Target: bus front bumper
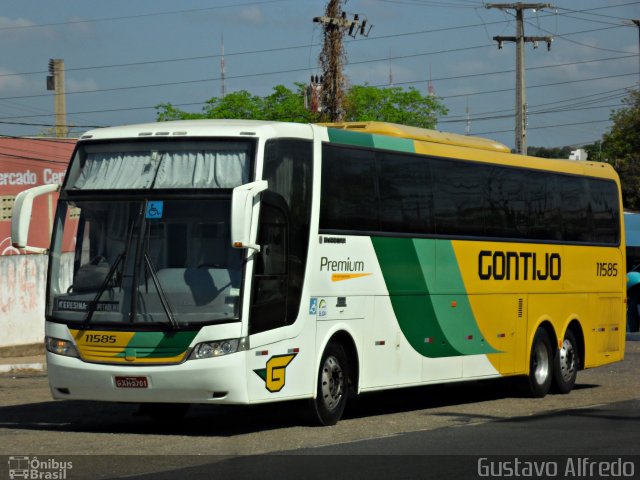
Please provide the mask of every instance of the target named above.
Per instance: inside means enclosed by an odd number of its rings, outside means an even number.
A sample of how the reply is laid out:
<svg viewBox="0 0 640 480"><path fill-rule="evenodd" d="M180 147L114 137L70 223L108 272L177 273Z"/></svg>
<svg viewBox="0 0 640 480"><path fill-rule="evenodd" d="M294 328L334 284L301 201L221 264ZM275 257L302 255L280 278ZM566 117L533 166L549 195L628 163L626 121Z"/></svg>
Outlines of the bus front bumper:
<svg viewBox="0 0 640 480"><path fill-rule="evenodd" d="M77 358L63 356L47 352L47 365L50 389L55 399L87 400L142 403L191 403L244 404L249 403L246 384L245 357L243 352L207 359L188 360L180 364L147 366L117 365L87 363Z"/></svg>

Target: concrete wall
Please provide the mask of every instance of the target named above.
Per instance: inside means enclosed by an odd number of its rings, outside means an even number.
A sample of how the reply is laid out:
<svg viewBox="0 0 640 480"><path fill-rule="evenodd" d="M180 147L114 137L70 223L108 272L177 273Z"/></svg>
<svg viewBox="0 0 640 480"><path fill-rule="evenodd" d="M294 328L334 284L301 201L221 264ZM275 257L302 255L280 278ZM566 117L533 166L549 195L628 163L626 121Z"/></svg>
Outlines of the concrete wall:
<svg viewBox="0 0 640 480"><path fill-rule="evenodd" d="M9 255L0 257L0 348L5 347L40 343L44 342L44 320L46 285L46 276L48 261L47 255ZM63 264L61 284L69 285L73 259L73 253L63 254Z"/></svg>
<svg viewBox="0 0 640 480"><path fill-rule="evenodd" d="M0 347L37 343L44 341L44 324L45 282L48 256L44 255L10 255L8 256L0 256Z"/></svg>

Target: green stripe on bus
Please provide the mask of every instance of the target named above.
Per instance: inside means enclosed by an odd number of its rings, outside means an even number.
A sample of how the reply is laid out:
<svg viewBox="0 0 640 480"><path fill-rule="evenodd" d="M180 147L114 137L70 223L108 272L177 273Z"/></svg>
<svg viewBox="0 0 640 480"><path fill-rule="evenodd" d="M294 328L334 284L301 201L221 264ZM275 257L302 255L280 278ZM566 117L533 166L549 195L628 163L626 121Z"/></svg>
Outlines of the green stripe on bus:
<svg viewBox="0 0 640 480"><path fill-rule="evenodd" d="M368 147L374 147L373 135L369 134L339 129L328 128L327 130L330 142L355 146Z"/></svg>
<svg viewBox="0 0 640 480"><path fill-rule="evenodd" d="M459 266L451 241L447 240L438 240L414 239L415 250L421 250L425 248L425 244L435 244L435 262L438 266L437 277L439 287L436 291L435 276L426 276L430 292L440 293L431 297L438 320L449 342L459 351L465 355L497 353L497 352L485 339L475 319L460 271Z"/></svg>
<svg viewBox="0 0 640 480"><path fill-rule="evenodd" d="M390 137L379 135L373 135L373 143L375 148L390 150L399 151L410 153L415 153L415 145L413 140L395 137Z"/></svg>
<svg viewBox="0 0 640 480"><path fill-rule="evenodd" d="M198 332L196 331L181 331L179 332L137 332L126 347L136 349L136 353L139 358L165 358L177 356L185 352ZM126 352L122 352L115 357L124 357Z"/></svg>
<svg viewBox="0 0 640 480"><path fill-rule="evenodd" d="M437 240L379 237L372 237L372 243L376 252L399 326L410 344L417 352L426 357L440 357L494 353L497 352L485 340L476 322L468 300L455 255L450 241ZM442 286L435 295L435 269L436 259L439 266L439 286L446 285L446 290L451 293L441 294Z"/></svg>
<svg viewBox="0 0 640 480"><path fill-rule="evenodd" d="M447 340L437 318L412 239L406 238L372 237L372 241L390 297L394 312L401 330L409 343L417 352L424 356L433 358L442 357L457 356L461 354Z"/></svg>

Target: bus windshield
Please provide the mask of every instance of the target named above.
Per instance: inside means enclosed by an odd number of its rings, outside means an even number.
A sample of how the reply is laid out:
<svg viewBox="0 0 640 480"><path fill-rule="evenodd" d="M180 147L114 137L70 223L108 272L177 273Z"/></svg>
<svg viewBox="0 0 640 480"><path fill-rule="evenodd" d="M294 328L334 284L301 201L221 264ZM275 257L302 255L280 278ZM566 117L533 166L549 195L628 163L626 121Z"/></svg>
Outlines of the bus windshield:
<svg viewBox="0 0 640 480"><path fill-rule="evenodd" d="M93 324L165 324L176 328L238 319L242 266L241 251L231 248L229 234L230 198L224 196L210 199L182 199L111 201L84 200L80 201L61 201L52 252L49 292L48 313L53 320ZM75 237L74 251L64 253L65 247Z"/></svg>

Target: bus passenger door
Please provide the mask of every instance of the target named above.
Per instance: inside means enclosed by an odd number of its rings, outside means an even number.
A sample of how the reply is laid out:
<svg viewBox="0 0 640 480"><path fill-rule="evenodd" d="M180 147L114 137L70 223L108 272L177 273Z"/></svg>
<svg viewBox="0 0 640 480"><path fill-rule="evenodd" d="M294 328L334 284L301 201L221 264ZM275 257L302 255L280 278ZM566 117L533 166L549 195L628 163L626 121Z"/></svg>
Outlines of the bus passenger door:
<svg viewBox="0 0 640 480"><path fill-rule="evenodd" d="M314 358L312 349L303 346L313 344L313 330L293 336L289 326L295 322L298 315L300 285L293 285L291 271L295 269L297 260L291 251L291 234L289 210L281 196L272 192L263 192L257 240L261 251L255 253L249 319L249 340L250 350L247 357L247 375L249 402L258 402L309 394L313 382L305 375L310 368L309 364Z"/></svg>

